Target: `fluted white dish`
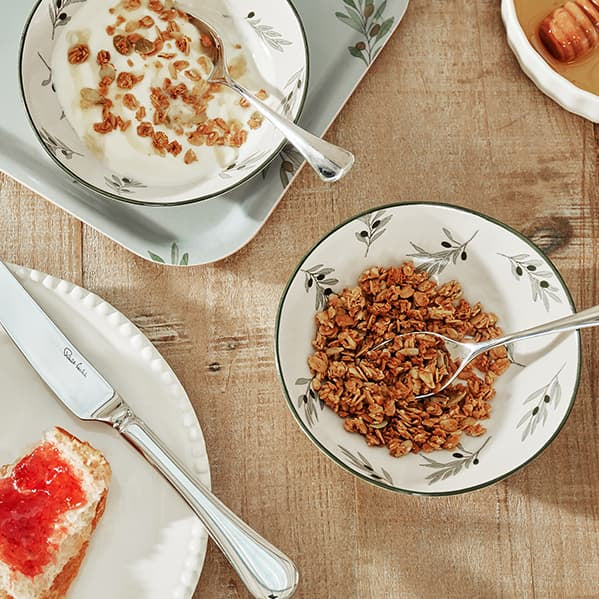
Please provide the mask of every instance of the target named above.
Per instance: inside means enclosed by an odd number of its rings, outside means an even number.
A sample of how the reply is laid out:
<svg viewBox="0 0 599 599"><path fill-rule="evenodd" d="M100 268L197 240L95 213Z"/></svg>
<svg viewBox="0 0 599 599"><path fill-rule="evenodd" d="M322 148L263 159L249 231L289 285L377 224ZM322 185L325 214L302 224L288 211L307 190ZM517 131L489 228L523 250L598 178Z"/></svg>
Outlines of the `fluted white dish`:
<svg viewBox="0 0 599 599"><path fill-rule="evenodd" d="M567 110L593 122L599 122L599 96L580 88L555 71L534 48L531 44L522 28L517 15L514 0L502 0L502 6L501 11L506 30L508 44L514 53L523 71L543 93Z"/></svg>

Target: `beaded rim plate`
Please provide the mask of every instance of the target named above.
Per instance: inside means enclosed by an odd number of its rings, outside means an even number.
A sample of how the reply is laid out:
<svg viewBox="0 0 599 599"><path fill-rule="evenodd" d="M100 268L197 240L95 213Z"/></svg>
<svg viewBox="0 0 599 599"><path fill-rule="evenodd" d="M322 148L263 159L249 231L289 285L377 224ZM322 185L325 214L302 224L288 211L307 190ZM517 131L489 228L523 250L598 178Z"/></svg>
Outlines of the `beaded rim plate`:
<svg viewBox="0 0 599 599"><path fill-rule="evenodd" d="M45 431L59 425L102 451L110 463L113 474L105 513L91 540L88 553L71 591L72 597L127 599L190 599L196 587L206 554L207 534L197 518L165 480L115 431L106 425L80 421L66 411L19 352L4 332L0 330L0 412L4 415L1 421L0 463L12 463L25 449L39 441ZM192 406L182 386L166 362L149 341L128 319L99 297L71 283L22 267L10 267L21 283L65 333L78 346L135 410L163 439L204 484L210 485L210 473L203 435Z"/></svg>

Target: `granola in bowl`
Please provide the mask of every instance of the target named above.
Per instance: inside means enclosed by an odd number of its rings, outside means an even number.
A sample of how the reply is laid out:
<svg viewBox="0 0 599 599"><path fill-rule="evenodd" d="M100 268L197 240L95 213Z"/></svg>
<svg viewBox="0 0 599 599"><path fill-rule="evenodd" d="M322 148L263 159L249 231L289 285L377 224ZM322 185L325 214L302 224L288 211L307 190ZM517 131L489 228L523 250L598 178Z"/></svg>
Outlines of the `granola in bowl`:
<svg viewBox="0 0 599 599"><path fill-rule="evenodd" d="M500 333L521 330L573 313L573 303L565 283L552 263L532 242L510 228L482 214L448 205L432 203L391 204L361 214L332 230L312 248L295 269L283 293L276 320L275 345L276 362L288 408L304 433L331 460L361 479L389 490L426 495L444 495L471 491L503 479L534 459L551 443L566 422L576 396L580 371L580 336L576 333L530 340L491 351L477 359L449 389L428 398L414 398L437 387L455 367L446 349L423 330L457 339L492 339Z"/></svg>
<svg viewBox="0 0 599 599"><path fill-rule="evenodd" d="M456 448L464 434L476 437L485 433L486 429L479 421L489 418L496 378L509 368L510 362L505 348L497 348L473 361L459 376L460 382L428 399L415 399L417 395L434 393L457 368L441 340L424 334L404 335L423 331L439 333L457 341L490 339L501 335L496 316L485 312L479 302L472 305L464 298L460 284L453 280L439 286L426 271L417 271L411 261L396 267L374 267L360 274L358 286L344 289L339 295L329 294L327 308L316 314L316 336L313 342L315 351L307 360L313 377L312 388L326 405L344 420L344 429L364 436L369 446L386 446L392 456L400 457L406 454Z"/></svg>

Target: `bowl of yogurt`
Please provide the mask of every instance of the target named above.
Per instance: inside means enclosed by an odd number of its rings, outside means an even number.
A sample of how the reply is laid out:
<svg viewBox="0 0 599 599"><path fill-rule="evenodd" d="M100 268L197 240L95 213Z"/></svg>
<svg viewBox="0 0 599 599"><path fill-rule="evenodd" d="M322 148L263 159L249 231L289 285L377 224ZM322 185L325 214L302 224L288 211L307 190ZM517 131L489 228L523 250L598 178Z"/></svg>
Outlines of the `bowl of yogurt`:
<svg viewBox="0 0 599 599"><path fill-rule="evenodd" d="M212 68L206 41L186 13L177 10L171 0L39 0L26 25L21 44L19 72L23 99L32 126L48 155L74 180L108 198L144 205L164 206L180 205L204 200L230 191L258 174L273 160L285 144L285 138L232 90L206 81ZM222 34L232 75L276 111L297 122L308 90L309 61L305 31L290 0L256 0L249 11L245 0L196 0L203 16Z"/></svg>

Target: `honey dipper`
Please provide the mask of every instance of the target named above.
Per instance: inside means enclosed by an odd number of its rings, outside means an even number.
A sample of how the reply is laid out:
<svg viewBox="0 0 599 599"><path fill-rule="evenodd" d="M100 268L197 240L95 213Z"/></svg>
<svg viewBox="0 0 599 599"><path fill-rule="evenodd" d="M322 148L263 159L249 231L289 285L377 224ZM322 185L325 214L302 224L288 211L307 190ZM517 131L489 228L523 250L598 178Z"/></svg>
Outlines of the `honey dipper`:
<svg viewBox="0 0 599 599"><path fill-rule="evenodd" d="M553 57L562 62L571 62L580 58L599 45L599 0L570 0L547 16L542 22L539 29L539 34L541 41Z"/></svg>

